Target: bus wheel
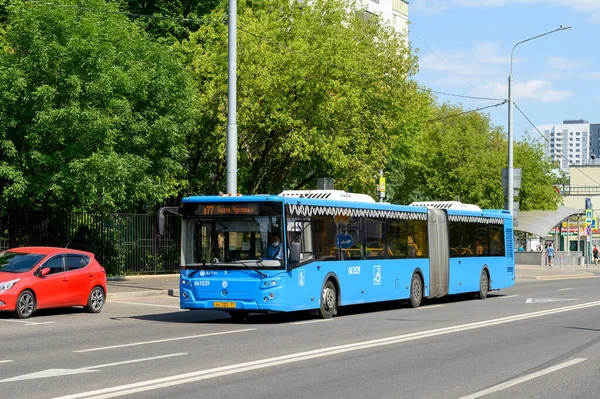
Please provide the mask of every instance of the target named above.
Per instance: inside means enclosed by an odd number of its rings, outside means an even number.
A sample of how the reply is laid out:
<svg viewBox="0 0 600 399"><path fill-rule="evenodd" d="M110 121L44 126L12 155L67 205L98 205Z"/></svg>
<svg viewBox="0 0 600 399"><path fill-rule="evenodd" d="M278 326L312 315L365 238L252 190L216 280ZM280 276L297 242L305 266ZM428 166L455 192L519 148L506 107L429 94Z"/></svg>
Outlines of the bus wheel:
<svg viewBox="0 0 600 399"><path fill-rule="evenodd" d="M336 288L332 281L328 280L325 284L322 291L320 307L318 314L322 319L328 319L332 317L337 314L337 293Z"/></svg>
<svg viewBox="0 0 600 399"><path fill-rule="evenodd" d="M238 322L239 323L244 322L247 318L249 314L249 312L243 311L235 311L231 310L233 311L228 311L228 313L233 320L234 322Z"/></svg>
<svg viewBox="0 0 600 399"><path fill-rule="evenodd" d="M422 282L420 277L416 272L412 278L410 290L410 301L409 301L411 308L415 308L419 307L422 301L423 292L422 291Z"/></svg>
<svg viewBox="0 0 600 399"><path fill-rule="evenodd" d="M488 276L486 271L484 270L482 273L480 278L479 291L476 296L480 299L484 299L487 297L489 288L489 281Z"/></svg>

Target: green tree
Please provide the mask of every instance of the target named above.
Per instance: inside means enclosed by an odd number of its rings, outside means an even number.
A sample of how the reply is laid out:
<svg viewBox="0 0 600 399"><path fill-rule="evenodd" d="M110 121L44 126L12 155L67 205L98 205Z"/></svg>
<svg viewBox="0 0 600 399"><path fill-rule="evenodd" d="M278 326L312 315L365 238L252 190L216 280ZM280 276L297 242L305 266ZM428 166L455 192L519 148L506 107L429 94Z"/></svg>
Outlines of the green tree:
<svg viewBox="0 0 600 399"><path fill-rule="evenodd" d="M376 19L357 9L355 4L339 0L319 0L312 2L282 0L240 1L239 10L238 80L239 182L240 191L252 193L275 192L285 189L314 187L317 176L334 176L337 188L374 192L373 175L386 166L392 152L399 151L409 137L417 132L422 115L428 112L429 95L417 92L415 83L409 79L417 70L416 58L402 37ZM190 170L193 176L207 176L213 178L205 181L196 180L193 191L212 192L224 187L227 107L227 26L215 23L204 26L180 47L202 93L201 107L203 118L201 134L190 138ZM212 16L223 15L223 7L216 9Z"/></svg>
<svg viewBox="0 0 600 399"><path fill-rule="evenodd" d="M397 159L394 165L393 181L398 183L392 186L392 198L394 202L405 203L424 200L441 201L453 201L459 199L463 202L476 204L483 208L501 208L503 204L503 192L501 182L501 169L505 159L506 142L499 128L493 128L488 117L480 113L471 113L455 116L463 111L461 107L447 104L436 107L436 114L424 128L420 136L411 142L411 152L408 159Z"/></svg>
<svg viewBox="0 0 600 399"><path fill-rule="evenodd" d="M396 158L390 175L391 197L393 202L408 203L415 201L453 201L458 199L462 202L475 204L483 208L503 209L505 200L501 177L503 168L507 167L507 139L502 129L492 125L488 116L479 112L462 113L466 111L460 106L445 104L434 107L437 113L422 131L420 137L413 137L409 158ZM520 209L524 211L530 210L555 209L561 198L553 188L556 178L552 171L552 164L544 155L542 147L526 135L523 140L515 144L515 168L522 168L522 187L516 201L520 201Z"/></svg>
<svg viewBox="0 0 600 399"><path fill-rule="evenodd" d="M126 16L82 11L74 8L52 7L31 3L22 3L10 9L5 49L0 55L0 123L0 202L3 207L45 209L54 208L115 211L137 210L152 207L179 193L184 185L183 166L186 156L185 137L192 130L194 117L193 105L194 91L177 55L167 47L152 43ZM115 10L115 4L102 0L71 1L63 4Z"/></svg>
<svg viewBox="0 0 600 399"><path fill-rule="evenodd" d="M155 1L137 0L122 0L123 4L122 8L133 14L150 15L154 18L150 18L143 16L137 17L133 17L136 24L142 27L154 37L160 40L171 42L188 38L190 32L198 30L201 25L201 21L204 17L215 9L219 3L223 3L227 4L227 1L221 0L159 0Z"/></svg>
<svg viewBox="0 0 600 399"><path fill-rule="evenodd" d="M526 133L521 141L515 143L514 154L514 160L515 168L522 168L522 180L519 194L514 200L520 202L520 210L524 211L533 210L555 210L558 205L562 203L562 198L554 186L564 180L564 175L555 173L553 163L544 153L543 144L534 140L530 135Z"/></svg>

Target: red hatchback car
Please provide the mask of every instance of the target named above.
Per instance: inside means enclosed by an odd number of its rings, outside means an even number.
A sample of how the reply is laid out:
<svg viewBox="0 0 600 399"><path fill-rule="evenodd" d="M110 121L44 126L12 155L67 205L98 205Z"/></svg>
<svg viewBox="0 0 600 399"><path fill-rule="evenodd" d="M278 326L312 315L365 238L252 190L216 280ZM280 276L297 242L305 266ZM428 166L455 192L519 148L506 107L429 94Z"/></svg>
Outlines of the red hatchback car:
<svg viewBox="0 0 600 399"><path fill-rule="evenodd" d="M106 274L104 269L96 260L93 253L62 248L44 247L19 247L0 252L0 311L13 311L16 317L23 319L30 317L37 309L48 308L78 306L84 306L87 312L99 313L104 305L107 290L106 285Z"/></svg>

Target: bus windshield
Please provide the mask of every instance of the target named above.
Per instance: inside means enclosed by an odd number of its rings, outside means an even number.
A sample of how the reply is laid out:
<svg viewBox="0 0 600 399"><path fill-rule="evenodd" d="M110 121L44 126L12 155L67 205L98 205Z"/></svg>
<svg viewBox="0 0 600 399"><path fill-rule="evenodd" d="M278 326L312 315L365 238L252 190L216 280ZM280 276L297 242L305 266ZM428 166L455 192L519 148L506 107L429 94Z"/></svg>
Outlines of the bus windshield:
<svg viewBox="0 0 600 399"><path fill-rule="evenodd" d="M224 217L193 219L184 219L184 241L188 247L184 252L185 266L200 266L204 268L223 268L227 267L236 268L283 268L284 246L281 242L283 227L283 218L279 216L230 216ZM280 244L276 247L271 244L276 241Z"/></svg>

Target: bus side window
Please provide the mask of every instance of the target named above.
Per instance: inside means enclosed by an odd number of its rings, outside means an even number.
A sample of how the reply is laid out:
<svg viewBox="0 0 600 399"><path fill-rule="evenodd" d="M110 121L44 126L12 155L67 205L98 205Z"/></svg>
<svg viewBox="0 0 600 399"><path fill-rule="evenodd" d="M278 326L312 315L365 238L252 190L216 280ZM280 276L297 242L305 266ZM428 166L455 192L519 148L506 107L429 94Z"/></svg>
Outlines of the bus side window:
<svg viewBox="0 0 600 399"><path fill-rule="evenodd" d="M406 258L408 253L407 228L407 224L406 220L388 220L387 227L388 253L388 257L391 259Z"/></svg>
<svg viewBox="0 0 600 399"><path fill-rule="evenodd" d="M385 223L383 220L371 219L367 218L365 222L366 250L366 257L370 259L384 259L387 257L386 252L386 246L384 234L385 232Z"/></svg>
<svg viewBox="0 0 600 399"><path fill-rule="evenodd" d="M314 259L319 260L330 260L337 259L338 249L337 251L336 243L337 227L334 218L331 216L313 216L313 229Z"/></svg>
<svg viewBox="0 0 600 399"><path fill-rule="evenodd" d="M288 215L288 223L287 221L288 231L287 236L288 248L294 242L300 243L300 263L313 259L313 251L312 228L310 219L294 219Z"/></svg>
<svg viewBox="0 0 600 399"><path fill-rule="evenodd" d="M361 218L355 217L350 217L346 224L341 224L340 231L342 235L351 237L351 246L348 248L342 248L341 252L343 260L356 260L363 259L363 255L364 243L363 244L364 233L361 227Z"/></svg>

